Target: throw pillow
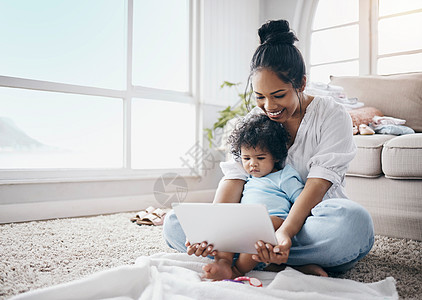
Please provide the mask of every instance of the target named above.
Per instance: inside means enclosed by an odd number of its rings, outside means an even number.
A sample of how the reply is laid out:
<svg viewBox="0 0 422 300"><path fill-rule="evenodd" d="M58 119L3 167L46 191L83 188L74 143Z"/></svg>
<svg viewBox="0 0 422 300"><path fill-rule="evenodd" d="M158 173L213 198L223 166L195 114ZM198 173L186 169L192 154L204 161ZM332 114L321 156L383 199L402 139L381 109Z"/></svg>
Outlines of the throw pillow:
<svg viewBox="0 0 422 300"><path fill-rule="evenodd" d="M382 112L377 109L373 107L363 107L361 108L355 109L348 111L352 119L353 125L357 127L358 129L361 124L369 125L369 123L371 123L374 116L384 116Z"/></svg>

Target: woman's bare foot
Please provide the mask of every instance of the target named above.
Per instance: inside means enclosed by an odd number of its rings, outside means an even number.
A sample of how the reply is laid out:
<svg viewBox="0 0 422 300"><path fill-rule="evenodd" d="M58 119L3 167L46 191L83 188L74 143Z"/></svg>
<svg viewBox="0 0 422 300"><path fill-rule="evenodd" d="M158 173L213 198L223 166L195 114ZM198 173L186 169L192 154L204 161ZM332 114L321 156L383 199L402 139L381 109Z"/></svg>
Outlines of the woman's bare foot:
<svg viewBox="0 0 422 300"><path fill-rule="evenodd" d="M221 259L206 265L202 268L204 272L205 272L204 277L208 279L219 280L228 279L232 279L233 276L232 263L227 260L223 259Z"/></svg>
<svg viewBox="0 0 422 300"><path fill-rule="evenodd" d="M324 277L328 277L328 275L323 268L318 265L314 264L308 264L310 265L296 266L291 266L295 269L305 274L312 275L314 275Z"/></svg>

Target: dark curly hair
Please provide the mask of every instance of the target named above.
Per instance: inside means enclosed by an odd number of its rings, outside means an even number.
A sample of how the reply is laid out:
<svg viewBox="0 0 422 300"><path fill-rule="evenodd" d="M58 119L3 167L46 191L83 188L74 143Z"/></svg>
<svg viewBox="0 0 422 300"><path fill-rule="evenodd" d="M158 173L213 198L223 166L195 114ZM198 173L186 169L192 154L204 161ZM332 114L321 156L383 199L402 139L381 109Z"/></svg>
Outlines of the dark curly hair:
<svg viewBox="0 0 422 300"><path fill-rule="evenodd" d="M261 114L253 114L241 119L237 122L235 127L228 139L228 143L230 144L230 150L237 160L241 158L241 147L254 148L258 147L269 152L273 156L275 160L279 160L274 167L279 170L281 169L285 159L287 156L287 144L290 138L288 133L284 127L281 124L271 120L268 116Z"/></svg>

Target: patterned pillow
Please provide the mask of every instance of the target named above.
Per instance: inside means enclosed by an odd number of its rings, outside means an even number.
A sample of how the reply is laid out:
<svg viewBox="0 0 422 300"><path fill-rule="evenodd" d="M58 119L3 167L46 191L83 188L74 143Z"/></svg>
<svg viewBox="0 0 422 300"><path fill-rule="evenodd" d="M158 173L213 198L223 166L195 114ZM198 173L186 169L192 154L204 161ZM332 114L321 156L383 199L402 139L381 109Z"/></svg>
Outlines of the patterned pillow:
<svg viewBox="0 0 422 300"><path fill-rule="evenodd" d="M374 116L384 116L382 112L377 109L373 107L363 107L361 108L355 109L348 111L352 119L353 125L358 127L362 124L369 125L369 123L371 123Z"/></svg>

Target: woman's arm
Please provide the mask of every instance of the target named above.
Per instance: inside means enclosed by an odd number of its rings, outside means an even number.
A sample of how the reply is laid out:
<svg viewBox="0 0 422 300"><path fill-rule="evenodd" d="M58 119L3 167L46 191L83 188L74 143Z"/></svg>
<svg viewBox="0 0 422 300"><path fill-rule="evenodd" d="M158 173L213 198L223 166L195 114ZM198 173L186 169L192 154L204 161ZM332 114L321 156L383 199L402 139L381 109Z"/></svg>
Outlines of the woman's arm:
<svg viewBox="0 0 422 300"><path fill-rule="evenodd" d="M308 179L303 190L294 203L286 219L276 232L276 237L279 244L274 247L271 245L266 245L261 241L256 244L258 255L252 256L256 261L269 262L279 264L286 263L288 259L290 249L292 244L291 239L293 237L300 231L306 219L311 213L311 211L317 204L321 202L325 194L331 186L332 182L319 178L308 178Z"/></svg>
<svg viewBox="0 0 422 300"><path fill-rule="evenodd" d="M331 186L333 184L331 182L324 179L318 178L308 178L308 179L303 190L298 197L292 207L285 221L282 225L277 232L279 231L290 238L294 237L301 229L307 217L311 214L311 210L319 203L321 202L325 194Z"/></svg>

